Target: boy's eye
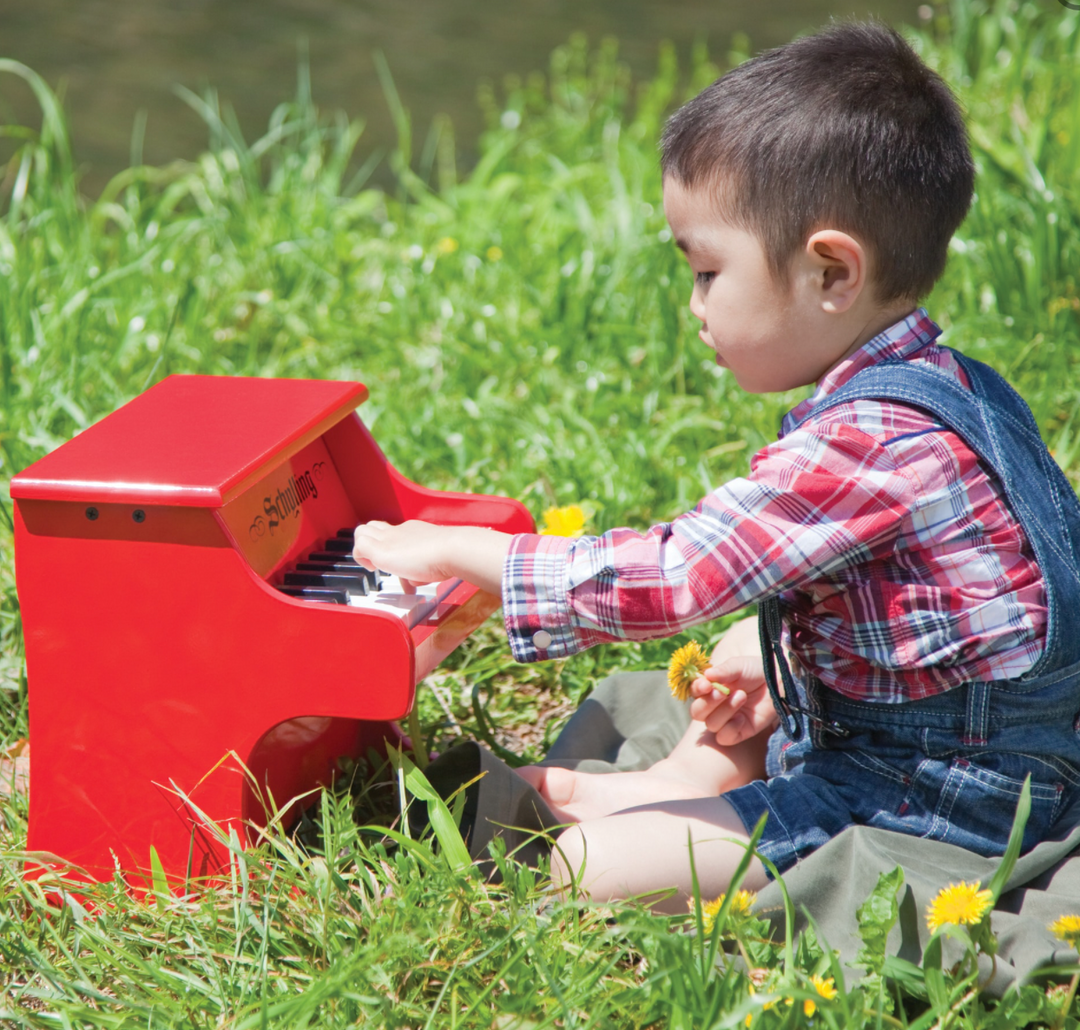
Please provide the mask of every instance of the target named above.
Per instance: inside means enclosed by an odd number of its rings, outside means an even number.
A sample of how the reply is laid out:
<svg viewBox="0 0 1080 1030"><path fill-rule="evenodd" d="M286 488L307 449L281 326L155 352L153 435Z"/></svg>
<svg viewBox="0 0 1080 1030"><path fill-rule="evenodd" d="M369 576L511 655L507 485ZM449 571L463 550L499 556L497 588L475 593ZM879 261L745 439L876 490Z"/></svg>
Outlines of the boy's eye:
<svg viewBox="0 0 1080 1030"><path fill-rule="evenodd" d="M695 274L695 283L700 286L707 287L711 282L715 276L715 272L699 272Z"/></svg>

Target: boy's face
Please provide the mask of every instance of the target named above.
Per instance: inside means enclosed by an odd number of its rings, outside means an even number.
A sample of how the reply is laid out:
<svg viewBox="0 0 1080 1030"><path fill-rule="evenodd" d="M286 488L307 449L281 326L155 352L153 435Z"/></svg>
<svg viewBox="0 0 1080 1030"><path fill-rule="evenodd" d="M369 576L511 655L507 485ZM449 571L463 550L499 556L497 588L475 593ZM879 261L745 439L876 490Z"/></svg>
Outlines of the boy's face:
<svg viewBox="0 0 1080 1030"><path fill-rule="evenodd" d="M786 287L779 285L770 271L762 245L754 235L725 221L717 212L706 191L689 188L668 176L664 182L664 208L674 239L686 255L695 279L690 304L691 313L703 323L698 336L715 352L717 365L730 369L741 388L752 393L778 392L815 382L837 361L847 346L821 333L821 311L812 282L796 256L793 262L791 283Z"/></svg>

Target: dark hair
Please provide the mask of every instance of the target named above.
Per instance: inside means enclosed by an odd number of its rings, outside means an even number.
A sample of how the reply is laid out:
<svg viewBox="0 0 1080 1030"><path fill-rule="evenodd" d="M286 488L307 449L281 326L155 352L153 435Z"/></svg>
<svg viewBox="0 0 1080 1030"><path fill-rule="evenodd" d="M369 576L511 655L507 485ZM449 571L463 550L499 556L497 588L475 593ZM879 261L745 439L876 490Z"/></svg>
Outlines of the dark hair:
<svg viewBox="0 0 1080 1030"><path fill-rule="evenodd" d="M761 55L728 72L677 111L668 122L661 141L663 173L690 188L709 188L724 215L760 239L775 278L786 284L791 257L817 228L836 228L854 235L871 254L873 291L879 303L917 299L927 294L944 268L949 240L967 213L972 195L974 169L960 107L946 83L926 66L896 31L874 22L839 24Z"/></svg>

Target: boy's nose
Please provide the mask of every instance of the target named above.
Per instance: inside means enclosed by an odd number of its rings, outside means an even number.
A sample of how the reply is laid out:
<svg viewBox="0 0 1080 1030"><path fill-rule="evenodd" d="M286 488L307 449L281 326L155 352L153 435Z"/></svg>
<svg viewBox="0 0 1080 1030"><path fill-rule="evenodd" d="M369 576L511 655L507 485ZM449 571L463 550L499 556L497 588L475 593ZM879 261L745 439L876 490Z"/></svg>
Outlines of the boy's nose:
<svg viewBox="0 0 1080 1030"><path fill-rule="evenodd" d="M692 315L697 318L704 324L706 321L706 309L703 298L700 293L696 285L692 290L689 305L689 309Z"/></svg>

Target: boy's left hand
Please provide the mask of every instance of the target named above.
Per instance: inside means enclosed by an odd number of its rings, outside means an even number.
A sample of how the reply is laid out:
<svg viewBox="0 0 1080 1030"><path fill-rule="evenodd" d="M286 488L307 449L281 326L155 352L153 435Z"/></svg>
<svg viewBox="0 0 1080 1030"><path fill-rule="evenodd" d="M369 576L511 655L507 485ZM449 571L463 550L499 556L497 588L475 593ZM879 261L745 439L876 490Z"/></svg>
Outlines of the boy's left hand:
<svg viewBox="0 0 1080 1030"><path fill-rule="evenodd" d="M711 667L692 684L690 713L693 719L704 724L714 734L719 745L730 747L777 726L777 718L766 687L761 657L757 617L739 620L729 628L714 648L710 659ZM729 689L727 696L715 689L718 683Z"/></svg>
<svg viewBox="0 0 1080 1030"><path fill-rule="evenodd" d="M690 714L694 720L704 723L707 729L714 733L718 744L722 746L732 746L766 731L771 731L777 725L777 717L766 686L761 658L757 654L729 658L709 668L692 683ZM715 688L718 684L728 688L726 695Z"/></svg>

